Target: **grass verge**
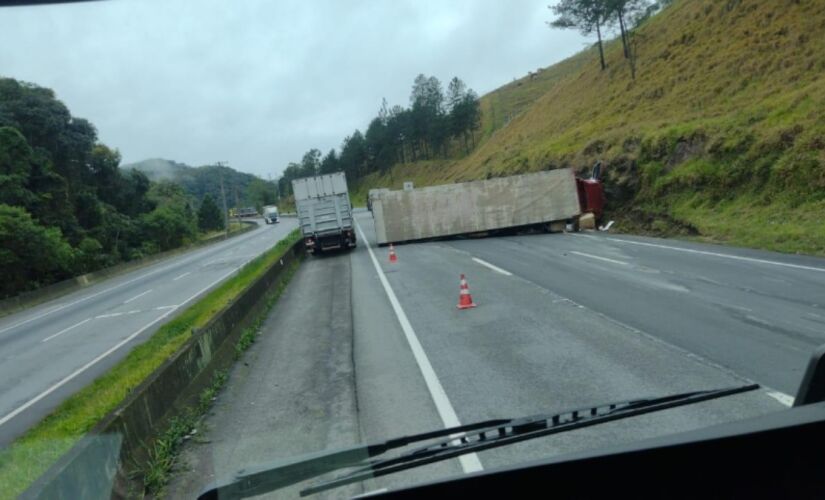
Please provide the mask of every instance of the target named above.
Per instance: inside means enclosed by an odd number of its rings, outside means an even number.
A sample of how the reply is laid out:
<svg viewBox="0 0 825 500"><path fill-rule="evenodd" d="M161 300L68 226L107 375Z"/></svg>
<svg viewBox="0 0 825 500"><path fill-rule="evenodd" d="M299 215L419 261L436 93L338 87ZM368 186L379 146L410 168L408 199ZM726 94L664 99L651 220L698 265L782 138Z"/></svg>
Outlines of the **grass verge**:
<svg viewBox="0 0 825 500"><path fill-rule="evenodd" d="M160 328L144 343L136 347L109 371L70 397L48 416L0 452L0 498L15 498L40 476L103 418L127 397L131 390L137 386L174 353L191 335L192 329L201 327L274 263L278 261L293 244L300 239L299 232L295 230L273 248L247 264L236 274Z"/></svg>

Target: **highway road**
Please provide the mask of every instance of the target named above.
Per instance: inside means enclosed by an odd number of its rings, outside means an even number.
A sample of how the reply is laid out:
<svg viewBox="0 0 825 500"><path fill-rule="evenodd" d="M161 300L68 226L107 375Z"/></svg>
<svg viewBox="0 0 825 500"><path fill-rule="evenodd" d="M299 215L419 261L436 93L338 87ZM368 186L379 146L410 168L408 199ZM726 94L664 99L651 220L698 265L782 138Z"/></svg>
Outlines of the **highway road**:
<svg viewBox="0 0 825 500"><path fill-rule="evenodd" d="M369 481L332 492L332 496L350 495L698 428L780 410L790 405L812 348L825 342L825 260L670 240L599 233L552 234L441 241L397 246L398 263L388 263L387 249L376 247L370 214L361 212L356 218L361 239L355 251L307 259L264 324L260 339L235 367L226 387L196 436L183 450L176 475L166 493L171 497L192 497L210 482L249 465L492 418L526 416L615 401L756 382L764 386L757 391L500 448ZM466 276L477 308L457 311L459 274ZM273 497L296 497L297 485Z"/></svg>
<svg viewBox="0 0 825 500"><path fill-rule="evenodd" d="M296 219L284 218L279 224L266 225L260 219L258 228L245 234L179 255L140 269L121 275L19 313L0 318L0 447L5 445L41 419L67 397L99 376L155 331L203 294L233 274L247 262L273 246L298 225Z"/></svg>

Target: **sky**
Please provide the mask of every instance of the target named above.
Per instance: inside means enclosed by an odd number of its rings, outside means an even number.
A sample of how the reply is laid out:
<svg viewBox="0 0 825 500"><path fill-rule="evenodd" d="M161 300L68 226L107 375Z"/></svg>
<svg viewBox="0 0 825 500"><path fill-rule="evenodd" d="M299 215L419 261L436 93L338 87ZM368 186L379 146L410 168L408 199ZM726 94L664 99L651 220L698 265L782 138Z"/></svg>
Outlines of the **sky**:
<svg viewBox="0 0 825 500"><path fill-rule="evenodd" d="M413 79L420 73L438 78L444 86L455 75L481 95L541 67L546 67L583 49L588 41L572 30L551 30L545 23L553 17L546 0L113 0L100 2L0 8L0 75L52 88L75 116L89 119L98 129L99 141L119 150L125 164L149 158L163 158L196 166L224 161L234 169L276 179L289 162L299 160L312 147L325 153L357 129L364 130L385 97L390 105L408 105Z"/></svg>

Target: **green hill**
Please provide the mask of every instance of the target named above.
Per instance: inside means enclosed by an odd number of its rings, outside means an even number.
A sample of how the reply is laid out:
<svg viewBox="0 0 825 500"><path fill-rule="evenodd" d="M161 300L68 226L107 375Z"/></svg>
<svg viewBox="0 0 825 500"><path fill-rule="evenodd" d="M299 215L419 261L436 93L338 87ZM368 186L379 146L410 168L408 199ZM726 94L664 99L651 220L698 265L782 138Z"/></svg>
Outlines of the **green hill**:
<svg viewBox="0 0 825 500"><path fill-rule="evenodd" d="M819 1L730 0L679 0L635 30L639 67L634 81L619 42L606 43L607 70L601 71L593 48L528 77L510 83L482 97L482 140L470 156L457 160L398 165L385 175L370 174L355 187L359 196L374 186L400 187L403 180L413 180L419 185L466 180L568 166L586 169L597 160L603 160L611 213L619 230L696 236L703 239L790 252L825 253L825 160L825 10Z"/></svg>
<svg viewBox="0 0 825 500"><path fill-rule="evenodd" d="M221 197L221 178L223 178L224 189L228 207L260 206L275 203L278 197L277 186L274 182L267 182L254 175L237 171L232 168L212 165L197 167L193 167L185 164L163 159L148 159L142 161L121 166L125 169L135 169L141 171L152 181L169 180L183 187L185 192L200 202L206 194L211 194L214 199L220 203Z"/></svg>

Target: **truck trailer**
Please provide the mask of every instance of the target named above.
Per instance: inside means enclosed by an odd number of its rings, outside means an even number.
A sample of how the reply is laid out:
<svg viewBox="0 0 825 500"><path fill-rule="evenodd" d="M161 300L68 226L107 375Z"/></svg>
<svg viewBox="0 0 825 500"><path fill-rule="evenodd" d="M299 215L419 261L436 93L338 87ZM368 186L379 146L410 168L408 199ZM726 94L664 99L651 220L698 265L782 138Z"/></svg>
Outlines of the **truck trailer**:
<svg viewBox="0 0 825 500"><path fill-rule="evenodd" d="M311 254L321 251L336 249L352 248L356 246L356 240L351 207L346 180L344 173L337 173L307 177L293 180L292 184L298 218L307 251Z"/></svg>
<svg viewBox="0 0 825 500"><path fill-rule="evenodd" d="M581 214L590 213L596 218L601 218L604 202L603 185L598 181L598 165L590 179L578 179L571 168L561 169L483 180L410 189L378 192L371 200L376 236L379 245L520 228L537 227L548 230L563 228L569 224L576 227Z"/></svg>

